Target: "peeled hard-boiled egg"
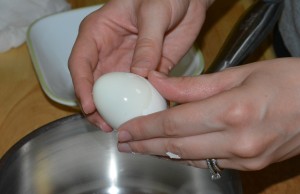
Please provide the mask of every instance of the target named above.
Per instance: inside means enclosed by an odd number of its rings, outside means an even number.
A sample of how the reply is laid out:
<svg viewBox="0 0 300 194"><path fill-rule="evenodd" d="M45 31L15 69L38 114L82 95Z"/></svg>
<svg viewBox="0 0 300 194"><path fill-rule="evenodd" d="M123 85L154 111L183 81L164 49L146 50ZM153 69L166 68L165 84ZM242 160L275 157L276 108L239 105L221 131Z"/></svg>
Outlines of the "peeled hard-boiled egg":
<svg viewBox="0 0 300 194"><path fill-rule="evenodd" d="M113 72L102 75L95 83L93 89L93 96L94 102L98 111L103 118L112 128L117 129L120 125L129 120L133 118L138 116L145 115L164 110L167 108L167 103L166 101L151 84L148 80L138 75L132 73L122 72Z"/></svg>

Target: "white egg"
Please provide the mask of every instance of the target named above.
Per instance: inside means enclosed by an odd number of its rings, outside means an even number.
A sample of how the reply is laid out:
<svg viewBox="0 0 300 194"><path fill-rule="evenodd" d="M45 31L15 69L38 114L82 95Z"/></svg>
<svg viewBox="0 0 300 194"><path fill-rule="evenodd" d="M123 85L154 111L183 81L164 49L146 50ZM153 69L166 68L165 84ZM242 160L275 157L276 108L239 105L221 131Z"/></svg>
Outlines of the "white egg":
<svg viewBox="0 0 300 194"><path fill-rule="evenodd" d="M164 110L167 108L167 103L166 101L151 84L148 80L142 77L132 73L122 72L113 72L102 75L95 83L93 89L93 98L97 109L100 114L104 119L112 128L117 129L120 125L129 120L138 116L145 115Z"/></svg>

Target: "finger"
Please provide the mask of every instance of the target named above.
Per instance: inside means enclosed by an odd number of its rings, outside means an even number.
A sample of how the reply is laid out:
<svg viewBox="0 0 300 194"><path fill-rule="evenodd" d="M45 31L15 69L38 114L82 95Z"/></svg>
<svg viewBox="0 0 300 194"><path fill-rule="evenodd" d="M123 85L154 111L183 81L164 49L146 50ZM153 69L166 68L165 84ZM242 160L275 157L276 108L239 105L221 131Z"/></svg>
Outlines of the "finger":
<svg viewBox="0 0 300 194"><path fill-rule="evenodd" d="M245 87L237 87L203 100L179 105L166 110L148 115L135 118L121 125L119 129L119 141L124 142L124 141L141 140L162 137L182 137L202 134L226 130L236 126L232 125L237 125L243 121L247 122L248 117L250 119L256 115L245 116L244 111L253 111L251 103L253 100L247 91ZM234 121L240 117L240 121ZM253 114L257 114L254 111Z"/></svg>
<svg viewBox="0 0 300 194"><path fill-rule="evenodd" d="M139 16L137 23L138 27L138 37L133 57L133 61L131 71L145 77L150 70L156 69L160 61L162 50L164 35L167 30L169 23L170 19L169 14L159 1L144 1L140 6L137 11Z"/></svg>
<svg viewBox="0 0 300 194"><path fill-rule="evenodd" d="M88 115L85 115L87 120L98 127L99 128L103 131L106 132L111 132L113 130L112 127L109 126L99 114L98 112L94 112Z"/></svg>
<svg viewBox="0 0 300 194"><path fill-rule="evenodd" d="M157 138L148 140L127 142L125 143L119 143L118 146L119 151L124 152L131 152L145 154L164 156L168 156L172 157L173 154L177 159L192 160L196 160L210 158L230 158L234 156L229 152L231 144L230 138L226 136L226 134L222 132L216 132L202 135L185 137L181 138ZM215 140L218 139L218 141Z"/></svg>
<svg viewBox="0 0 300 194"><path fill-rule="evenodd" d="M201 168L207 168L205 160L209 158L217 159L219 167L225 169L234 169L248 171L259 170L264 168L269 165L273 161L271 157L267 155L263 154L259 155L255 157L244 157L236 155L233 152L227 151L232 149L232 143L236 140L233 138L226 138L226 136L214 133L210 134L207 134L203 136L196 136L185 138L174 138L168 139L164 138L160 138L148 140L132 142L120 143L118 145L119 152L135 153L148 154L171 159L193 166ZM216 141L216 139L223 140L225 141Z"/></svg>
<svg viewBox="0 0 300 194"><path fill-rule="evenodd" d="M196 102L197 103L190 103L171 108L170 109L145 116L138 117L127 122L120 126L118 130L119 134L119 140L120 142L136 140L141 140L162 137L179 137L195 135L201 134L209 132L218 131L222 129L223 125L213 122L212 118L215 118L210 114L208 114L204 111L197 111L200 110L205 110L206 104L201 102L201 104ZM213 112L212 107L210 110ZM196 110L195 107L199 107ZM190 114L185 114L188 112Z"/></svg>
<svg viewBox="0 0 300 194"><path fill-rule="evenodd" d="M164 74L155 71L151 71L148 76L149 80L152 84L159 92L163 96L167 99L175 102L182 103L204 99L214 95L238 86L243 82L250 72L247 68L240 68L236 67L238 68L233 68L220 72L213 74L202 75L195 77L169 77Z"/></svg>
<svg viewBox="0 0 300 194"><path fill-rule="evenodd" d="M173 68L184 56L189 50L195 41L196 37L198 36L203 23L205 18L206 8L197 5L197 2L193 1L189 1L189 5L187 10L182 9L178 10L175 9L174 13L176 13L175 19L172 21L179 21L173 23L173 26L169 30L165 37L164 42L163 50L162 52L164 57L162 60L158 69L159 72L168 73L170 72L170 68ZM197 22L195 22L195 18L197 18ZM181 5L180 8L185 7ZM180 12L182 14L177 14ZM180 39L177 38L180 37Z"/></svg>
<svg viewBox="0 0 300 194"><path fill-rule="evenodd" d="M95 106L93 102L92 95L92 89L94 81L93 72L93 68L96 64L98 60L98 56L99 50L93 40L88 38L90 36L85 36L84 33L79 35L75 43L70 56L69 61L69 68L71 75L74 87L75 93L79 100L82 108L85 114L89 114L95 111Z"/></svg>

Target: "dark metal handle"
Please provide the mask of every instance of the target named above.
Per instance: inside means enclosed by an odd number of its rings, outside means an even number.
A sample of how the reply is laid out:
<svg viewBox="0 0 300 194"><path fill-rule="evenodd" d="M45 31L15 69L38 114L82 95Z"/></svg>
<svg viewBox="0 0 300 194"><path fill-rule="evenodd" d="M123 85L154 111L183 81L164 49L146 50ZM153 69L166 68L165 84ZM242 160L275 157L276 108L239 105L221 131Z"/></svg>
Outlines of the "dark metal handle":
<svg viewBox="0 0 300 194"><path fill-rule="evenodd" d="M220 71L228 67L236 66L241 64L251 52L253 52L272 30L273 29L281 14L283 7L283 0L260 0L250 7L238 22L235 26L222 47L216 58L210 66L205 73L211 73L215 72Z"/></svg>

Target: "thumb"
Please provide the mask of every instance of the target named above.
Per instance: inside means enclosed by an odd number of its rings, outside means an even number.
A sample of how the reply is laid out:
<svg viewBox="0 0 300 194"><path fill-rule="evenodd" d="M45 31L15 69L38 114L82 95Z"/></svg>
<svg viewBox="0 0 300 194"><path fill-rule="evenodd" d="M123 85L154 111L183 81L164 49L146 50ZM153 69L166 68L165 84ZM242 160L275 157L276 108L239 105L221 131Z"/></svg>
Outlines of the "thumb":
<svg viewBox="0 0 300 194"><path fill-rule="evenodd" d="M137 12L138 37L134 52L133 57L131 72L138 74L144 77L148 75L149 71L156 69L160 61L162 53L162 49L164 38L165 33L167 30L170 20L169 15L163 6L157 1L143 1L139 8Z"/></svg>
<svg viewBox="0 0 300 194"><path fill-rule="evenodd" d="M151 71L148 76L148 78L151 83L158 91L163 97L171 101L179 103L184 103L204 99L235 87L241 84L245 76L241 77L242 76L229 75L235 72L225 71L212 74L204 74L199 76L191 77L169 77L166 75L156 71Z"/></svg>

